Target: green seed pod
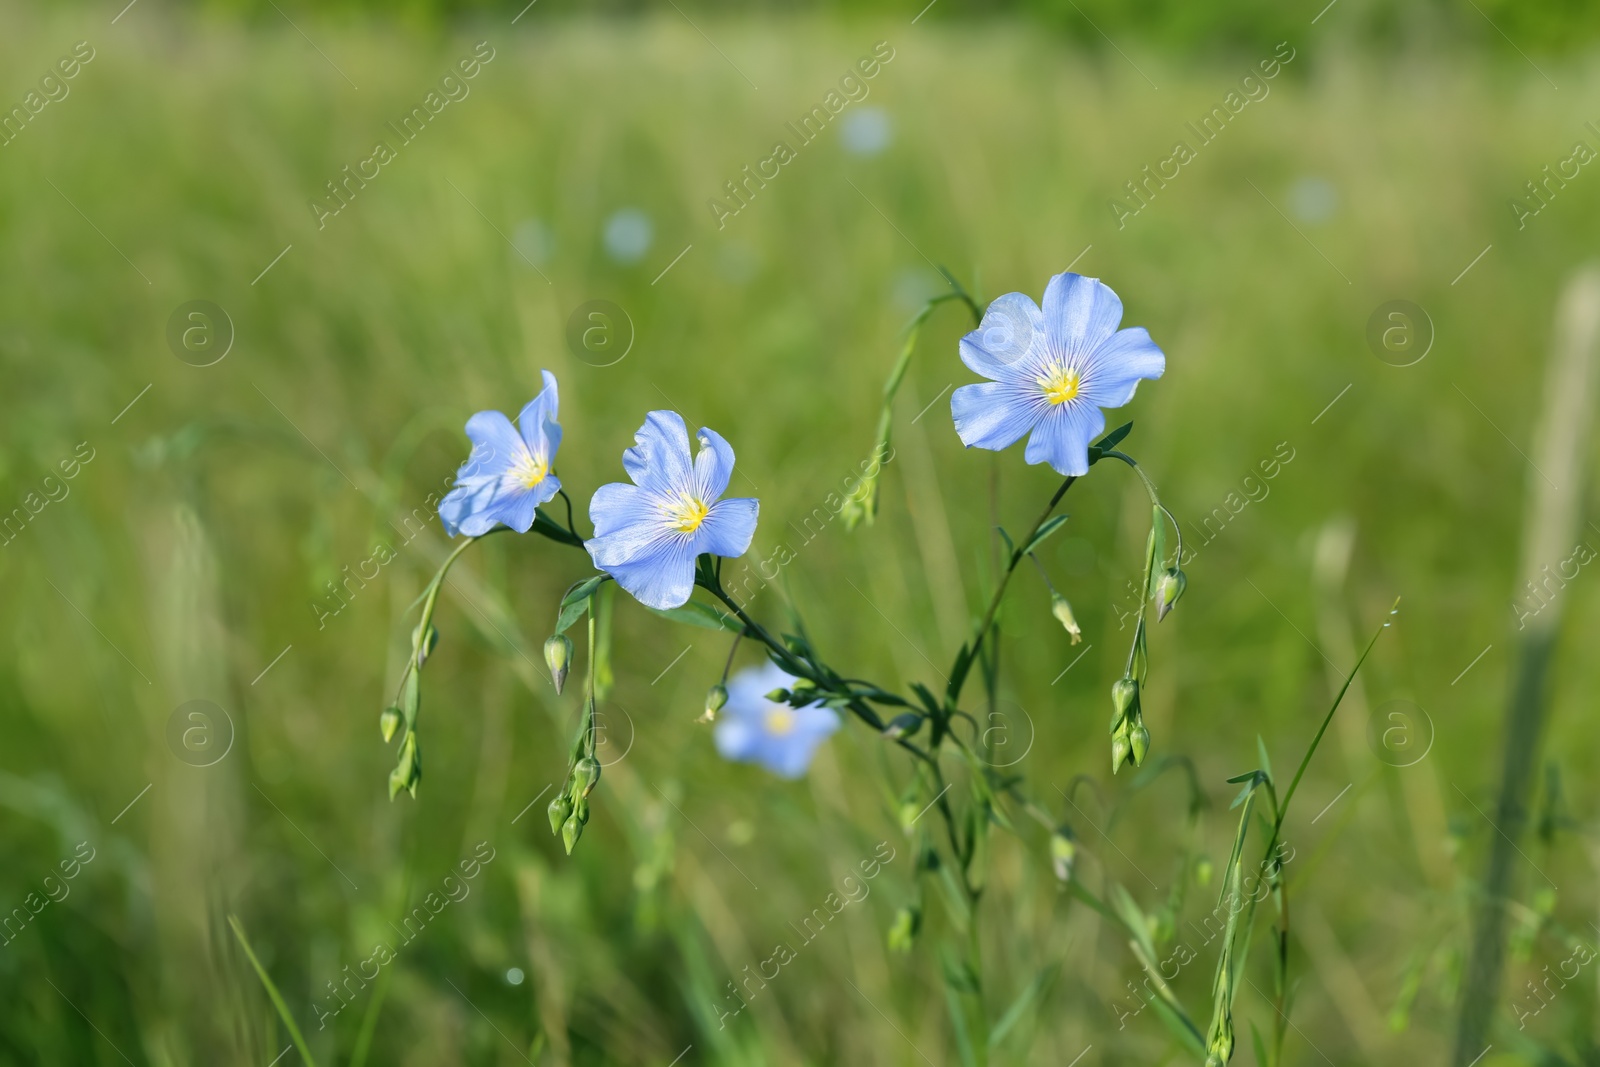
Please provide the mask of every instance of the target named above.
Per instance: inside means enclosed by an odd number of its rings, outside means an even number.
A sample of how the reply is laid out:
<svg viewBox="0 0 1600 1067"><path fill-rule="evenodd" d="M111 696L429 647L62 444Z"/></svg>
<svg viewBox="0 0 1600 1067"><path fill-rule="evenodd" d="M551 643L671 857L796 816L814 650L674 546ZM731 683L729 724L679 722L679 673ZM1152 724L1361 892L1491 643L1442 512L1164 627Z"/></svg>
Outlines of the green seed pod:
<svg viewBox="0 0 1600 1067"><path fill-rule="evenodd" d="M791 696L790 692L783 688L777 688L765 694L765 699L774 703L782 704L786 704L790 702Z"/></svg>
<svg viewBox="0 0 1600 1067"><path fill-rule="evenodd" d="M380 729L383 740L387 743L391 740L402 719L401 710L393 705L384 709L380 716Z"/></svg>
<svg viewBox="0 0 1600 1067"><path fill-rule="evenodd" d="M1075 645L1081 642L1082 637L1081 629L1075 618L1071 605L1063 595L1053 591L1051 612L1062 624L1071 638L1071 644Z"/></svg>
<svg viewBox="0 0 1600 1067"><path fill-rule="evenodd" d="M1140 719L1129 731L1129 741L1131 758L1134 766L1141 766L1148 751L1150 738L1149 732Z"/></svg>
<svg viewBox="0 0 1600 1067"><path fill-rule="evenodd" d="M552 834L559 833L563 825L571 815L573 809L569 795L563 794L550 802L547 809Z"/></svg>
<svg viewBox="0 0 1600 1067"><path fill-rule="evenodd" d="M440 636L438 631L430 622L422 633L414 632L413 637L417 668L421 668L425 663L438 643Z"/></svg>
<svg viewBox="0 0 1600 1067"><path fill-rule="evenodd" d="M601 775L601 766L594 758L586 756L577 761L573 771L574 791L580 796L586 798L593 790Z"/></svg>
<svg viewBox="0 0 1600 1067"><path fill-rule="evenodd" d="M544 645L544 653L547 665L551 673L553 683L558 695L562 692L567 677L573 654L573 645L570 639L563 634L556 634L548 637Z"/></svg>
<svg viewBox="0 0 1600 1067"><path fill-rule="evenodd" d="M1063 825L1053 832L1050 841L1050 853L1052 865L1055 875L1062 883L1071 881L1076 855L1076 847L1070 827Z"/></svg>
<svg viewBox="0 0 1600 1067"><path fill-rule="evenodd" d="M1161 621L1175 605L1186 589L1186 575L1175 566L1166 570L1158 580L1155 592L1157 603L1157 622Z"/></svg>
<svg viewBox="0 0 1600 1067"><path fill-rule="evenodd" d="M1112 731L1116 731L1119 725L1132 716L1137 715L1139 707L1139 684L1132 678L1123 678L1115 683L1112 690L1114 714L1111 724Z"/></svg>
<svg viewBox="0 0 1600 1067"><path fill-rule="evenodd" d="M914 736L920 729L924 717L914 712L907 712L896 716L890 721L882 732L884 737L893 740Z"/></svg>
<svg viewBox="0 0 1600 1067"><path fill-rule="evenodd" d="M561 833L565 851L570 856L583 831L583 822L575 813L566 820L561 829Z"/></svg>

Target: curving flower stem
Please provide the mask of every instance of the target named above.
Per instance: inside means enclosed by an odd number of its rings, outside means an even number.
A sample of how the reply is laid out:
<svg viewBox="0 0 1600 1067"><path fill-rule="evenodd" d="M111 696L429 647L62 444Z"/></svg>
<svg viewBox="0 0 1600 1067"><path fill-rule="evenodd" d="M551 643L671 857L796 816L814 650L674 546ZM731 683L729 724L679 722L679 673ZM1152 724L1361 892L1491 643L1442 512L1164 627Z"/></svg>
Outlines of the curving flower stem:
<svg viewBox="0 0 1600 1067"><path fill-rule="evenodd" d="M1076 480L1078 476L1068 476L1056 491L1034 524L1022 538L1019 547L1013 548L984 614L974 629L973 636L959 654L952 670L946 693L946 706L953 710L959 699L961 690L986 636L992 626L1010 579L1033 539L1049 518L1064 495Z"/></svg>
<svg viewBox="0 0 1600 1067"><path fill-rule="evenodd" d="M419 642L424 640L436 608L438 597L451 566L469 547L482 539L507 527L497 527L484 534L467 538L447 556L430 582L426 592L421 615L416 632L418 636L414 641L412 653L408 660L406 669L401 674L397 690L397 701L402 698L410 673L421 669L418 663Z"/></svg>

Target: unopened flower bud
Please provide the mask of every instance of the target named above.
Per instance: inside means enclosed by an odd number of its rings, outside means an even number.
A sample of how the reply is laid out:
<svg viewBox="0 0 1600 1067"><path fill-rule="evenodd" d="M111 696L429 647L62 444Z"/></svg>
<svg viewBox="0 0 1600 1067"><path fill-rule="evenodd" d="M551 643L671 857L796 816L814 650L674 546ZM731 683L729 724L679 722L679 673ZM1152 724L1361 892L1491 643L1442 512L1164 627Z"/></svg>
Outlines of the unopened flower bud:
<svg viewBox="0 0 1600 1067"><path fill-rule="evenodd" d="M1161 621L1175 605L1186 589L1186 575L1175 566L1166 570L1158 580L1155 591L1157 600L1157 621Z"/></svg>
<svg viewBox="0 0 1600 1067"><path fill-rule="evenodd" d="M1129 733L1130 752L1133 764L1137 767L1141 765L1148 751L1150 738L1149 732L1141 720L1133 726Z"/></svg>
<svg viewBox="0 0 1600 1067"><path fill-rule="evenodd" d="M908 836L912 833L914 825L922 810L916 797L910 797L903 800L900 805L898 814L901 828Z"/></svg>
<svg viewBox="0 0 1600 1067"><path fill-rule="evenodd" d="M1117 773L1124 761L1128 758L1130 751L1130 743L1126 732L1120 732L1112 738L1112 751L1113 773Z"/></svg>
<svg viewBox="0 0 1600 1067"><path fill-rule="evenodd" d="M1062 624L1070 636L1072 645L1080 643L1082 639L1081 629L1075 618L1071 605L1066 598L1057 592L1052 592L1052 613Z"/></svg>
<svg viewBox="0 0 1600 1067"><path fill-rule="evenodd" d="M719 683L712 686L708 692L703 713L700 721L708 723L715 721L717 713L726 705L728 698L728 692L725 685Z"/></svg>
<svg viewBox="0 0 1600 1067"><path fill-rule="evenodd" d="M1139 706L1139 685L1133 678L1123 678L1114 683L1112 692L1114 709L1114 715L1110 726L1113 731L1131 715L1137 714Z"/></svg>
<svg viewBox="0 0 1600 1067"><path fill-rule="evenodd" d="M544 644L544 655L558 696L562 691L568 674L573 652L573 645L570 639L563 634L556 634L549 637Z"/></svg>
<svg viewBox="0 0 1600 1067"><path fill-rule="evenodd" d="M1203 888L1209 884L1213 873L1213 863L1209 856L1201 856L1195 861L1194 872L1195 882L1198 887Z"/></svg>
<svg viewBox="0 0 1600 1067"><path fill-rule="evenodd" d="M790 702L791 696L790 692L783 688L777 688L765 694L765 699L771 702L781 704L786 704Z"/></svg>
<svg viewBox="0 0 1600 1067"><path fill-rule="evenodd" d="M924 717L914 712L907 712L896 716L889 722L883 731L883 736L891 740L896 740L907 737L914 736L919 730Z"/></svg>
<svg viewBox="0 0 1600 1067"><path fill-rule="evenodd" d="M380 716L380 729L383 739L386 743L391 740L402 719L399 708L391 706L384 709Z"/></svg>
<svg viewBox="0 0 1600 1067"><path fill-rule="evenodd" d="M559 833L567 819L571 816L573 808L569 795L564 794L551 801L547 809L552 834Z"/></svg>
<svg viewBox="0 0 1600 1067"><path fill-rule="evenodd" d="M416 662L418 669L424 665L438 643L440 636L438 631L430 622L425 631L420 634L414 634L414 643L416 654Z"/></svg>
<svg viewBox="0 0 1600 1067"><path fill-rule="evenodd" d="M569 856L580 838L583 831L583 823L576 812L567 818L561 828L561 833L565 851Z"/></svg>
<svg viewBox="0 0 1600 1067"><path fill-rule="evenodd" d="M888 948L895 951L906 952L912 948L916 934L920 926L920 911L912 906L903 906L897 911L887 937Z"/></svg>
<svg viewBox="0 0 1600 1067"><path fill-rule="evenodd" d="M1062 882L1071 881L1076 855L1076 846L1069 827L1063 826L1053 832L1050 841L1050 856L1055 876Z"/></svg>
<svg viewBox="0 0 1600 1067"><path fill-rule="evenodd" d="M601 776L601 766L593 757L585 756L576 762L573 772L574 787L579 796L586 797L590 794Z"/></svg>

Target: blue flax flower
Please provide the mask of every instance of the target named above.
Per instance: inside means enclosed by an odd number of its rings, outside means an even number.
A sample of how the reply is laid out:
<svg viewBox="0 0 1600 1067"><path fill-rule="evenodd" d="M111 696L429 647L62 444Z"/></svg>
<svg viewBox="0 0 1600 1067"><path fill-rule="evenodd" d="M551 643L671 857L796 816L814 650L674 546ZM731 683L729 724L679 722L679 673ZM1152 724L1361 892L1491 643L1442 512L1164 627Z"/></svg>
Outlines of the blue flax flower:
<svg viewBox="0 0 1600 1067"><path fill-rule="evenodd" d="M610 574L624 589L647 606L663 610L682 606L692 593L696 556L705 553L732 558L743 554L750 545L757 521L758 501L752 498L719 499L727 487L735 462L733 450L721 436L706 427L698 432L699 453L692 458L684 419L674 411L652 411L635 436L636 445L623 453L623 466L634 484L610 483L596 490L589 507L595 535L585 543L596 566Z"/></svg>
<svg viewBox="0 0 1600 1067"><path fill-rule="evenodd" d="M1102 408L1117 408L1131 401L1139 380L1159 378L1165 370L1165 357L1142 327L1118 329L1123 310L1119 297L1099 280L1067 272L1052 277L1045 291L1042 311L1025 293L1006 294L989 305L978 328L960 340L960 357L967 367L991 381L958 387L951 398L955 427L965 446L1004 450L1032 431L1024 456L1029 465L1047 461L1060 475L1082 475L1088 472L1088 446L1106 426Z"/></svg>
<svg viewBox="0 0 1600 1067"><path fill-rule="evenodd" d="M764 694L778 688L787 688L797 680L770 661L760 667L746 668L728 681L728 699L715 730L715 743L724 759L757 763L783 778L796 779L806 771L818 746L840 727L839 716L830 709L813 704L798 708L769 701Z"/></svg>
<svg viewBox="0 0 1600 1067"><path fill-rule="evenodd" d="M542 390L519 414L520 431L499 411L482 411L469 418L465 429L474 446L471 454L458 472L454 489L440 502L439 513L448 535L481 536L500 524L524 534L533 524L537 507L557 495L562 485L550 471L563 434L557 421L558 391L555 377L545 369Z"/></svg>

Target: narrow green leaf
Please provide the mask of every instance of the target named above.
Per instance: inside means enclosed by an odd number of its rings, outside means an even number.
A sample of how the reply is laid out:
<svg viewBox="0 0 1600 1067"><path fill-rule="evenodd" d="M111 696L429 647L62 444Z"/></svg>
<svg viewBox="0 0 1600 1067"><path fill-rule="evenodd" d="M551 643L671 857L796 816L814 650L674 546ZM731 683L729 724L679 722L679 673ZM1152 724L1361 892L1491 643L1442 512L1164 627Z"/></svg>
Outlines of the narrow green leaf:
<svg viewBox="0 0 1600 1067"><path fill-rule="evenodd" d="M1041 969L1029 984L1023 989L1001 1017L989 1035L988 1043L991 1050L996 1049L1024 1017L1026 1013L1045 996L1059 974L1061 967L1060 962L1054 962Z"/></svg>
<svg viewBox="0 0 1600 1067"><path fill-rule="evenodd" d="M1091 445L1089 451L1091 464L1105 453L1113 449L1126 437L1133 427L1133 422L1130 421L1118 427L1107 434L1099 441Z"/></svg>
<svg viewBox="0 0 1600 1067"><path fill-rule="evenodd" d="M609 579L607 575L597 575L578 584L565 595L561 601L555 631L558 635L563 633L582 617L589 607L591 598L602 583Z"/></svg>
<svg viewBox="0 0 1600 1067"><path fill-rule="evenodd" d="M653 613L673 621L712 630L719 630L738 633L743 629L743 624L733 615L709 605L691 600L679 608L667 609L647 608Z"/></svg>
<svg viewBox="0 0 1600 1067"><path fill-rule="evenodd" d="M1024 547L1022 551L1024 556L1036 550L1041 543L1064 525L1068 521L1069 515L1057 515L1046 521Z"/></svg>
<svg viewBox="0 0 1600 1067"><path fill-rule="evenodd" d="M1263 1039L1256 1025L1252 1020L1250 1025L1253 1049L1255 1053L1257 1067L1273 1067L1272 1061L1268 1057Z"/></svg>

